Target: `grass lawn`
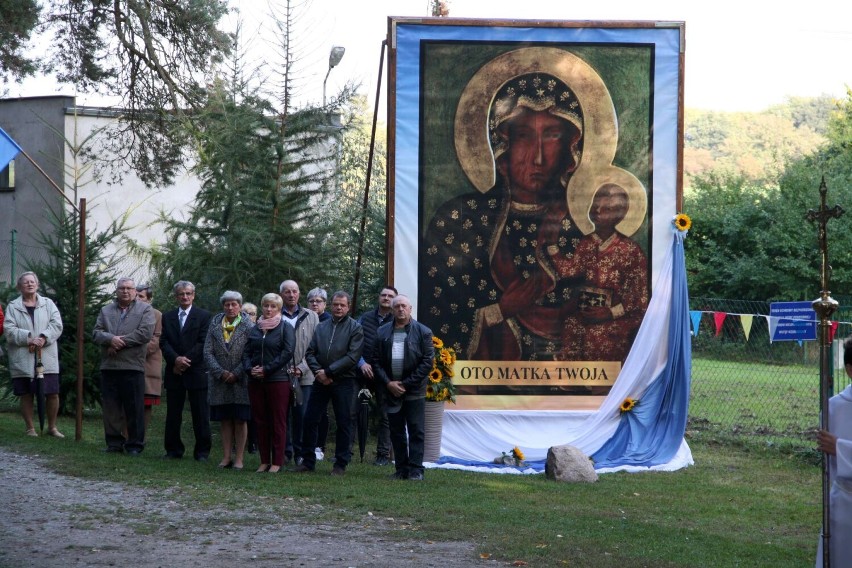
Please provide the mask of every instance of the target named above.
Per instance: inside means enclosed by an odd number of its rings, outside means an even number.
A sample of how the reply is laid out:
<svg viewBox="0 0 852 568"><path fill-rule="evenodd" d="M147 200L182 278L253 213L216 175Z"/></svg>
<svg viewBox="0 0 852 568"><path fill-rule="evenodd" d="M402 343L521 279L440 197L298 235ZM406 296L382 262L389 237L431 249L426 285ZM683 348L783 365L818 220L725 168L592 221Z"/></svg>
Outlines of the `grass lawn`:
<svg viewBox="0 0 852 568"><path fill-rule="evenodd" d="M235 505L257 498L280 499L282 519L369 522L368 511L379 517L395 517L401 536L427 541L462 540L477 543L478 552L509 564L520 559L531 566L634 567L718 567L751 566L796 567L812 565L821 518L820 469L795 456L692 440L695 466L674 473L606 474L595 484L569 485L547 481L543 476L508 476L428 469L424 484L387 481L391 468L353 462L343 480L329 477L330 462L320 462L317 475L257 475L250 472L257 467L257 457L249 456L244 473L215 468L222 454L214 424L214 450L209 463L162 460L162 431L165 413L162 407L156 409L149 446L141 458L102 454L102 429L99 415L86 416L83 441L73 442L74 419L60 419L60 427L68 437L64 440L24 437L22 419L13 411L0 412L0 444L7 450L40 455L53 470L73 476L120 481L150 489L182 486L185 507L202 508L223 503ZM192 443L188 428L183 441Z"/></svg>

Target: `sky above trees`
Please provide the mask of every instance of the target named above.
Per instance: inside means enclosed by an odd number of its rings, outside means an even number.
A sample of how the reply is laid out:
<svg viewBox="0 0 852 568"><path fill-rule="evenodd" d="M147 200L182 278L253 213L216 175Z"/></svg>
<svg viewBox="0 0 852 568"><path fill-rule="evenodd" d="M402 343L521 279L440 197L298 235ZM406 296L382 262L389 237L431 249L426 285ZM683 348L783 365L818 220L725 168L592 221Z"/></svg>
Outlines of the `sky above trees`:
<svg viewBox="0 0 852 568"><path fill-rule="evenodd" d="M790 96L812 97L827 94L843 99L846 85L852 86L852 67L842 64L842 54L852 53L852 9L842 0L815 0L794 9L738 0L720 0L710 3L669 0L609 0L605 2L561 3L550 0L450 0L450 17L585 20L653 20L686 22L686 108L731 111L758 111L783 102ZM290 3L296 18L298 60L294 66L302 85L294 97L300 105L321 103L323 84L328 68L328 53L334 44L347 48L342 61L328 76L327 93L335 93L348 81L360 82L362 92L371 102L375 95L382 41L386 38L388 16L424 17L429 13L430 0L372 0L368 4L346 0L300 0ZM262 60L279 34L268 12L283 13L282 1L232 0L228 3L241 12L246 37L252 37L251 50ZM10 96L34 96L58 93L56 85L48 79L34 79L21 86L10 85ZM234 25L238 16L231 14L229 25ZM86 104L99 104L94 100L80 100ZM75 94L68 87L61 94ZM387 97L383 87L381 97Z"/></svg>
<svg viewBox="0 0 852 568"><path fill-rule="evenodd" d="M826 93L842 99L845 95L845 84L852 86L852 67L842 64L838 54L852 53L852 11L844 0L815 0L804 5L770 4L737 0L720 0L711 3L676 0L608 0L604 2L555 2L547 0L450 0L450 17L586 20L653 20L686 22L686 107L732 111L757 111L784 102L787 96L818 96ZM347 51L339 66L329 74L328 90L339 87L348 78L363 82L363 91L372 101L375 91L381 44L387 33L387 16L426 17L431 3L427 0L372 0L368 4L346 0L312 0L310 8L314 53L305 59L312 77L312 89L305 95L316 101L321 100L322 83L328 68L328 54L332 45L343 45ZM253 0L233 1L248 16L261 19L267 9L264 3Z"/></svg>

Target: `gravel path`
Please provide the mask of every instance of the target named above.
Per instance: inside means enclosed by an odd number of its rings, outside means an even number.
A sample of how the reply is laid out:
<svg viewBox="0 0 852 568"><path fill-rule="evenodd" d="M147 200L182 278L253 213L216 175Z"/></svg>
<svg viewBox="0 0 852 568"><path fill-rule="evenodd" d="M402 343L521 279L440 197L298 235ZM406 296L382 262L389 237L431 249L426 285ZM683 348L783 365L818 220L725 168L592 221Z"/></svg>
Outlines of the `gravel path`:
<svg viewBox="0 0 852 568"><path fill-rule="evenodd" d="M56 474L42 465L37 458L0 449L0 567L50 568L115 566L122 567L314 566L343 567L455 566L493 565L497 563L479 560L473 544L462 542L432 542L400 539L395 519L367 516L362 523L353 525L314 524L283 519L281 503L254 501L242 510L195 510L185 505L175 490L151 494L142 489L113 482L92 481Z"/></svg>

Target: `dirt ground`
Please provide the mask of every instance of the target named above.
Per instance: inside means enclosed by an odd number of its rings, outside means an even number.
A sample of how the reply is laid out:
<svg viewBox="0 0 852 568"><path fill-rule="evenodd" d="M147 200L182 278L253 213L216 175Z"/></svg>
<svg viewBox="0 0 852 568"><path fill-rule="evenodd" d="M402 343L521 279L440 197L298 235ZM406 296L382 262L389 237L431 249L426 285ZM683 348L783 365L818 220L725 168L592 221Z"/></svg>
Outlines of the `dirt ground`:
<svg viewBox="0 0 852 568"><path fill-rule="evenodd" d="M151 494L142 489L117 483L86 480L56 474L40 464L37 457L13 453L0 449L0 566L7 568L29 567L38 568L119 566L162 567L273 566L386 567L415 566L431 567L494 566L496 562L480 560L472 543L404 540L392 529L398 520L369 516L357 525L314 524L283 518L281 503L253 502L240 510L195 510L185 505L175 490Z"/></svg>

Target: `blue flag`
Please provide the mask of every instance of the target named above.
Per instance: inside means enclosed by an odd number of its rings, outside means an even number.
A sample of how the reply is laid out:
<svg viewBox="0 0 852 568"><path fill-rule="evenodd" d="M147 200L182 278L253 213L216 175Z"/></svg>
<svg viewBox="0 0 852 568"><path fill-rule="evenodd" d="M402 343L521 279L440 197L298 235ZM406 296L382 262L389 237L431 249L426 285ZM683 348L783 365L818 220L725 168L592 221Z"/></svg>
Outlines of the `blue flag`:
<svg viewBox="0 0 852 568"><path fill-rule="evenodd" d="M5 169L21 150L20 146L0 127L0 170Z"/></svg>

